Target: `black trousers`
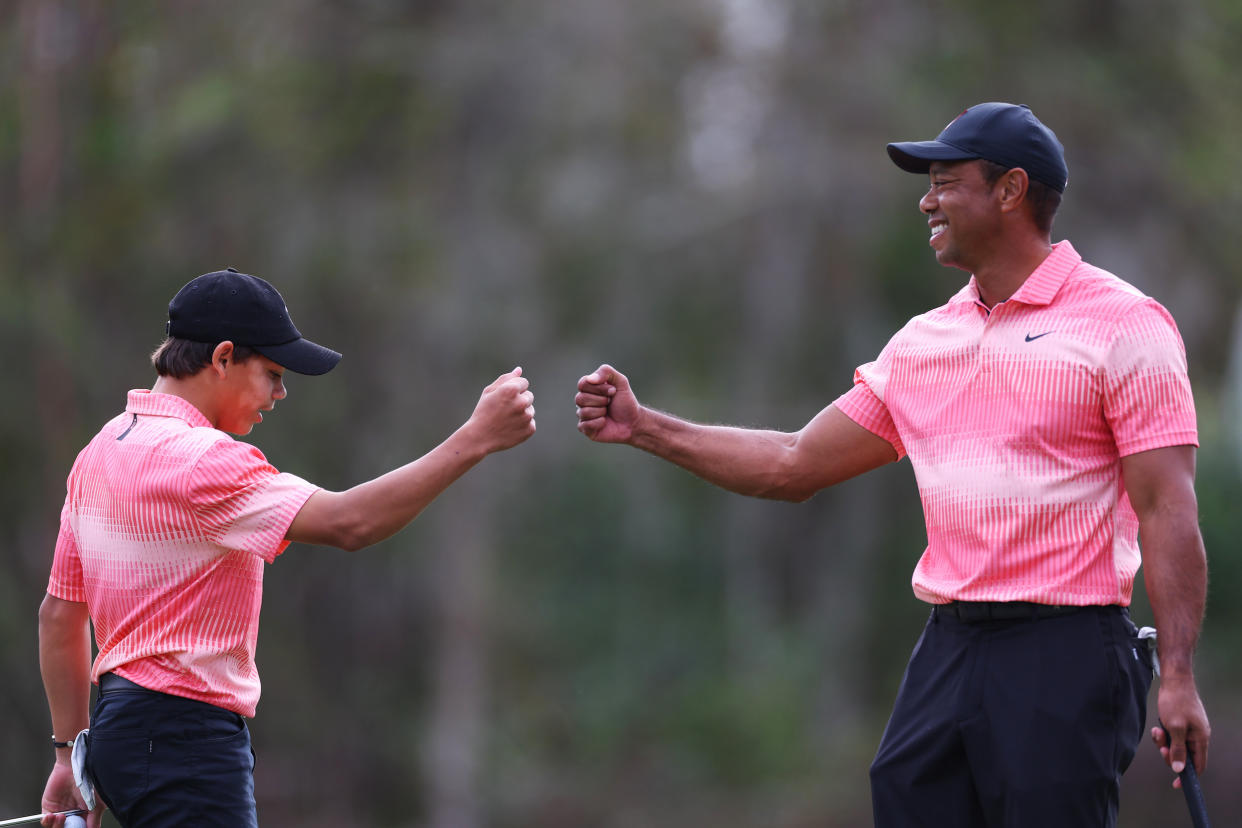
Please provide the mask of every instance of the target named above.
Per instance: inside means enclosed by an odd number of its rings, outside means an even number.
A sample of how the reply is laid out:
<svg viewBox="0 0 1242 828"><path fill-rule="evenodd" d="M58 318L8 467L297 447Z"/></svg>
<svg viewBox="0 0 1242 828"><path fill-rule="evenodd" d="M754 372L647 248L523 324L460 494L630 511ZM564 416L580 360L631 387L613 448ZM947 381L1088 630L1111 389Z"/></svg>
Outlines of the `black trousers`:
<svg viewBox="0 0 1242 828"><path fill-rule="evenodd" d="M1064 616L966 622L940 610L934 610L912 655L889 722L871 769L873 810L876 828L905 828L909 826L1106 828L1116 825L1121 775L1131 762L1145 727L1147 695L1153 675L1150 655L1124 607L1090 607Z"/></svg>
<svg viewBox="0 0 1242 828"><path fill-rule="evenodd" d="M129 686L117 689L104 682L91 719L86 766L100 797L125 828L168 828L172 826L216 826L220 828L258 828L253 783L254 760L248 728L242 716L206 703Z"/></svg>

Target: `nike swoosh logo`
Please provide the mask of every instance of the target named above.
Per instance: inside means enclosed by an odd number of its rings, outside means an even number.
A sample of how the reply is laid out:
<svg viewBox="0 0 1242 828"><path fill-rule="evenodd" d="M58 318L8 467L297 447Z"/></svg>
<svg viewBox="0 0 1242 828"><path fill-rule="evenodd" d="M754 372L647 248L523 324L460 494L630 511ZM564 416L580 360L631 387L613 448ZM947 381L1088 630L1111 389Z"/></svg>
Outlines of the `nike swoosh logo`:
<svg viewBox="0 0 1242 828"><path fill-rule="evenodd" d="M1028 343L1053 333L1055 331L1049 331L1033 336L1028 333L1025 338L1025 341Z"/></svg>

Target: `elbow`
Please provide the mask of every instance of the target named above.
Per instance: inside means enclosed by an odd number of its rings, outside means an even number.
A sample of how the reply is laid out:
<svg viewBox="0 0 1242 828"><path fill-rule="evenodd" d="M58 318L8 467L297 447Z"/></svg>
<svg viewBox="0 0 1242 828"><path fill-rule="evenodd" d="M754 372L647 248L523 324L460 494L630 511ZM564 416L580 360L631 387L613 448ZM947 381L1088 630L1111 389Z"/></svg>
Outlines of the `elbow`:
<svg viewBox="0 0 1242 828"><path fill-rule="evenodd" d="M807 459L806 453L799 451L799 434L785 453L778 468L778 477L780 484L777 496L782 500L795 503L803 503L809 500L830 483L823 475L817 465Z"/></svg>
<svg viewBox="0 0 1242 828"><path fill-rule="evenodd" d="M809 501L814 495L818 493L818 489L804 488L794 488L787 491L781 499L795 503L803 503Z"/></svg>
<svg viewBox="0 0 1242 828"><path fill-rule="evenodd" d="M329 545L348 552L360 551L381 539L377 530L360 515L344 516L333 523L325 542Z"/></svg>
<svg viewBox="0 0 1242 828"><path fill-rule="evenodd" d="M754 494L762 498L802 504L812 498L822 487L805 474L800 472L795 462L796 458L791 454L784 463L776 464L771 473L760 485Z"/></svg>
<svg viewBox="0 0 1242 828"><path fill-rule="evenodd" d="M327 546L351 552L360 550L383 538L382 530L370 516L368 509L361 505L357 497L349 493L339 493L320 490L309 499L295 518L286 535L289 540L318 545Z"/></svg>
<svg viewBox="0 0 1242 828"><path fill-rule="evenodd" d="M820 490L792 480L773 487L761 495L766 498L794 503L803 503L811 499Z"/></svg>
<svg viewBox="0 0 1242 828"><path fill-rule="evenodd" d="M358 551L374 543L377 539L372 531L363 523L338 518L330 521L324 521L312 526L304 525L289 533L287 537L293 541L335 548L350 552Z"/></svg>
<svg viewBox="0 0 1242 828"><path fill-rule="evenodd" d="M40 628L56 626L64 622L69 613L70 603L51 595L46 594L38 610L38 621Z"/></svg>
<svg viewBox="0 0 1242 828"><path fill-rule="evenodd" d="M389 538L410 522L394 522L382 517L363 512L354 512L335 524L331 545L348 552L357 552Z"/></svg>
<svg viewBox="0 0 1242 828"><path fill-rule="evenodd" d="M805 503L826 486L826 482L816 461L802 448L800 433L786 435L780 450L774 457L762 486L761 497L795 503Z"/></svg>
<svg viewBox="0 0 1242 828"><path fill-rule="evenodd" d="M367 531L361 528L351 528L341 532L332 545L347 552L356 552L366 548L375 542Z"/></svg>
<svg viewBox="0 0 1242 828"><path fill-rule="evenodd" d="M72 634L75 630L81 630L88 622L87 609L84 603L67 601L48 594L44 598L38 610L38 627L40 639L44 641L60 639Z"/></svg>

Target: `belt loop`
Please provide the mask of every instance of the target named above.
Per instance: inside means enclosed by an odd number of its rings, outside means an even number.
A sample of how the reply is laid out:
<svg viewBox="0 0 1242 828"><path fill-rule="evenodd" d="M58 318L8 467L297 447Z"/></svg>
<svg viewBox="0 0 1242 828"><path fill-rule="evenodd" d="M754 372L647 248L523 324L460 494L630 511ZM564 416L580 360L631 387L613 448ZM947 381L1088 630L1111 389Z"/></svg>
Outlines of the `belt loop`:
<svg viewBox="0 0 1242 828"><path fill-rule="evenodd" d="M940 605L932 605L931 616L932 623L937 624L939 623Z"/></svg>

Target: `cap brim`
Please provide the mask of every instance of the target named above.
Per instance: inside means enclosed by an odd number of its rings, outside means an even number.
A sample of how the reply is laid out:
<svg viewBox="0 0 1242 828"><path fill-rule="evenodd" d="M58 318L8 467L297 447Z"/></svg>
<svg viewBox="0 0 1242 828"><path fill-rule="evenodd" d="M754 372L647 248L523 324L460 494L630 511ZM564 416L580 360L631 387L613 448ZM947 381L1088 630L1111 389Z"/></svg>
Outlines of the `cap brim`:
<svg viewBox="0 0 1242 828"><path fill-rule="evenodd" d="M898 167L907 172L923 174L928 173L931 162L938 161L958 161L975 159L979 156L938 140L930 141L889 143L886 149L891 159Z"/></svg>
<svg viewBox="0 0 1242 828"><path fill-rule="evenodd" d="M256 351L285 368L299 374L315 376L324 374L331 370L341 359L342 354L302 338L279 345L250 346Z"/></svg>

